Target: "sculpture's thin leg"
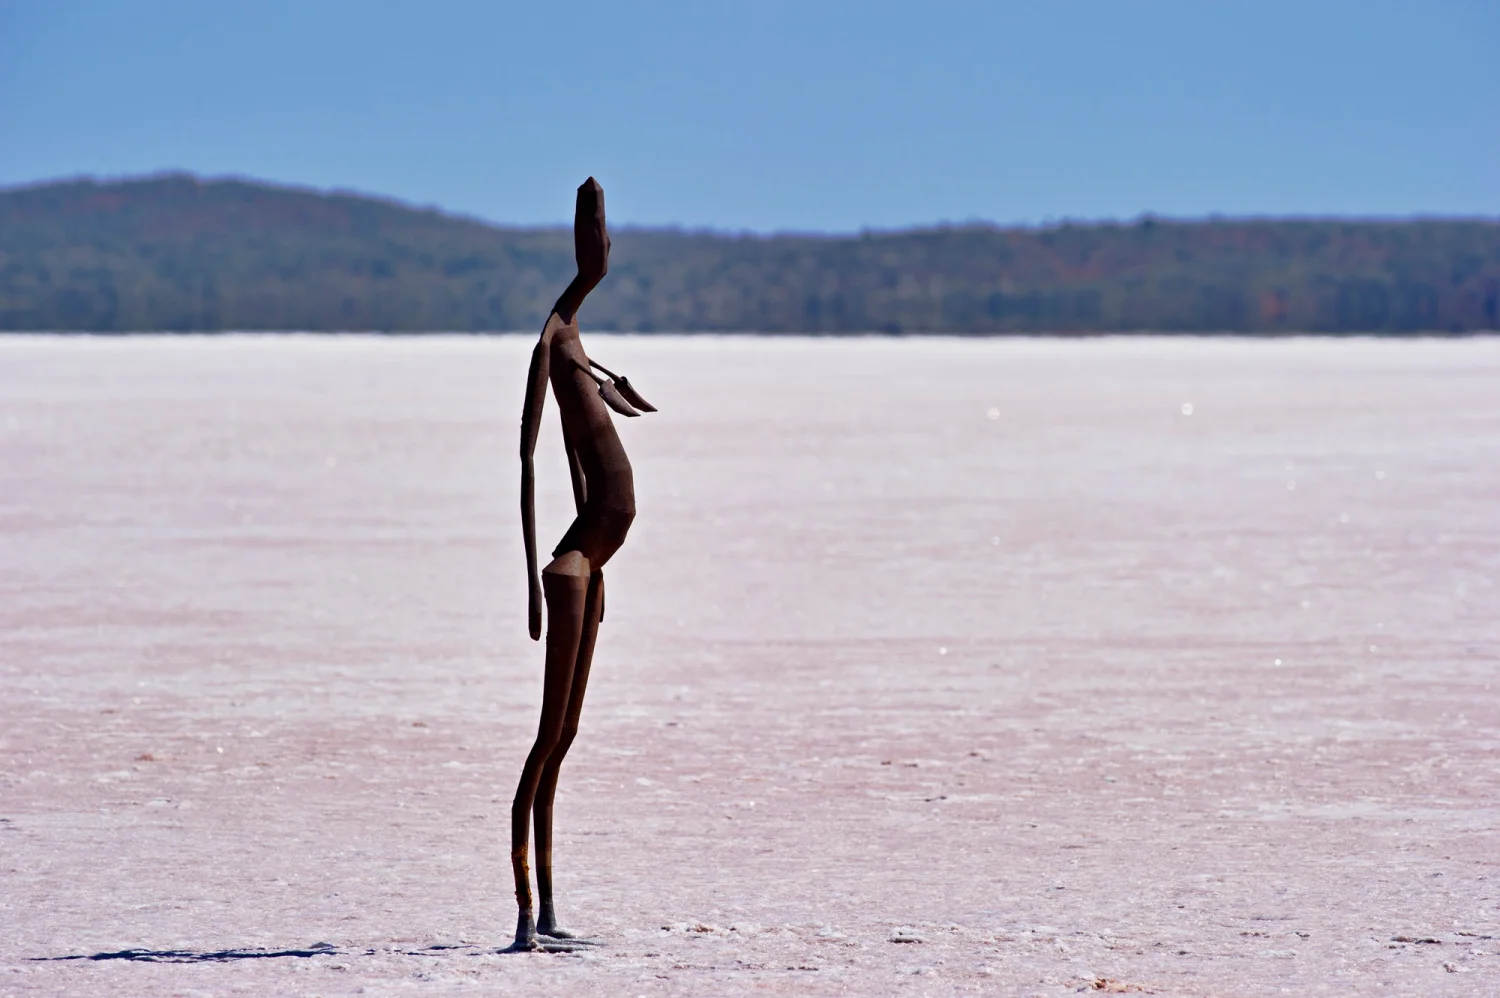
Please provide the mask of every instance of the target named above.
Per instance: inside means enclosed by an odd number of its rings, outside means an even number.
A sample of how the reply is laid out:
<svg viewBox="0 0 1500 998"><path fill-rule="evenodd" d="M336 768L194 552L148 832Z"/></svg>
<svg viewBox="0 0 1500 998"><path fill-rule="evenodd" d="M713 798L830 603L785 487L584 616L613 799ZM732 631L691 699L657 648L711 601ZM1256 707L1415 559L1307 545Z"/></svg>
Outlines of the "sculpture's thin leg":
<svg viewBox="0 0 1500 998"><path fill-rule="evenodd" d="M528 868L528 836L531 813L545 764L552 755L562 736L584 624L586 597L591 584L588 560L578 551L568 551L554 560L540 573L547 611L547 626L543 701L537 737L524 765L512 807L511 824L511 852L518 907L517 933L512 949L537 949Z"/></svg>
<svg viewBox="0 0 1500 998"><path fill-rule="evenodd" d="M538 893L538 916L536 930L539 934L555 938L572 939L576 936L558 927L554 911L552 881L552 859L553 803L561 765L576 736L598 630L603 599L603 573L597 569L591 576L584 610L583 623L572 679L571 691L559 740L543 768L533 807L536 851L536 874Z"/></svg>

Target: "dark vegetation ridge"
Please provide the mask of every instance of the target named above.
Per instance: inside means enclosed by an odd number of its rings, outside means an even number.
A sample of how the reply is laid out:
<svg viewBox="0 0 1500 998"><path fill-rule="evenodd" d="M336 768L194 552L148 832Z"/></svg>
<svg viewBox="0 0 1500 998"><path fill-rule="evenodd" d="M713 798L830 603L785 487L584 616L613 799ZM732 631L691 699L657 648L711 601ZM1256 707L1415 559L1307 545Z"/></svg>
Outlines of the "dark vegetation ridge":
<svg viewBox="0 0 1500 998"><path fill-rule="evenodd" d="M972 225L843 236L756 236L645 229L617 232L608 280L590 297L582 318L590 328L641 331L1068 333L1147 330L1169 332L1458 332L1500 329L1500 220L1217 220L1186 222L1146 219L1126 224L1065 224L1036 230ZM570 230L505 228L374 198L172 175L110 183L76 180L0 191L0 329L121 332L143 330L535 330L573 271Z"/></svg>

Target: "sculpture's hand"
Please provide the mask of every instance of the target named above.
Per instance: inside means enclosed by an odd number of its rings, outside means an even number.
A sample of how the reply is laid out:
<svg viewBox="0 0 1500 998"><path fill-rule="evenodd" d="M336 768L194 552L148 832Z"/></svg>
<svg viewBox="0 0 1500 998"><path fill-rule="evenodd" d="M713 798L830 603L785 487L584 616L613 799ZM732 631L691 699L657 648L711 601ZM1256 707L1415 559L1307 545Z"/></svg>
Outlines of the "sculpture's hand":
<svg viewBox="0 0 1500 998"><path fill-rule="evenodd" d="M627 416L640 416L640 411L657 412L656 408L648 402L636 391L627 378L616 374L594 360L589 359L587 366L575 360L575 366L582 370L598 383L600 396L613 410ZM594 367L607 375L607 379L593 372Z"/></svg>
<svg viewBox="0 0 1500 998"><path fill-rule="evenodd" d="M529 633L532 640L540 640L542 633L542 590L539 582L534 575L530 584L528 608L528 619Z"/></svg>
<svg viewBox="0 0 1500 998"><path fill-rule="evenodd" d="M614 377L614 384L621 396L636 409L648 412L654 412L658 410L644 399L624 376Z"/></svg>

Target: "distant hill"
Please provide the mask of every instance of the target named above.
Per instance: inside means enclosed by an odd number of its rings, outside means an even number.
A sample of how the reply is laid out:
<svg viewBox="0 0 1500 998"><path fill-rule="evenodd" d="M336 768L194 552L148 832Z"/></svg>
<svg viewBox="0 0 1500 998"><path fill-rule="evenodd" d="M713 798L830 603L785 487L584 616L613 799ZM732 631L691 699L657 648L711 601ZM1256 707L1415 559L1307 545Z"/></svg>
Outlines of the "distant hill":
<svg viewBox="0 0 1500 998"><path fill-rule="evenodd" d="M1170 332L1460 332L1500 328L1500 220L1217 220L1185 222L1147 219L1131 223L1008 229L977 225L841 236L758 236L643 229L616 230L609 278L586 302L581 318L587 328L644 331L1071 333L1140 330ZM503 228L381 199L176 175L106 183L77 180L0 191L0 329L120 332L151 330L535 330L573 273L570 230Z"/></svg>

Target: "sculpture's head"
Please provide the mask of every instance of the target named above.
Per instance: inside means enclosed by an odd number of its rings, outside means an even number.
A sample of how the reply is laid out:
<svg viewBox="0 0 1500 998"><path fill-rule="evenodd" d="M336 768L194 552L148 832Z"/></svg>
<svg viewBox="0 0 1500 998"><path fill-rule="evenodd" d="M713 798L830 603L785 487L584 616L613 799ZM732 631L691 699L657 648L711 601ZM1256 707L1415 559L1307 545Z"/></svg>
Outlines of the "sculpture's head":
<svg viewBox="0 0 1500 998"><path fill-rule="evenodd" d="M610 240L605 219L604 195L602 188L593 177L589 177L578 189L575 210L574 234L575 242L575 254L579 275L595 284L607 274Z"/></svg>

